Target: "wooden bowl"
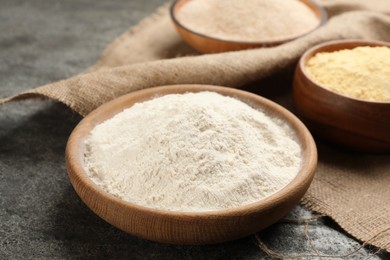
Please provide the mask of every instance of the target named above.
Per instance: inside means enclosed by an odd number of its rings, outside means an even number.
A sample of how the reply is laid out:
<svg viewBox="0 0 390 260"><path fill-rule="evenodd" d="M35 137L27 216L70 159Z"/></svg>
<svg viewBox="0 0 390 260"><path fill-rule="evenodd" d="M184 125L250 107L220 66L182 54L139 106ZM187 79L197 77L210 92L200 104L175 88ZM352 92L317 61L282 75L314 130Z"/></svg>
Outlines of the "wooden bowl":
<svg viewBox="0 0 390 260"><path fill-rule="evenodd" d="M305 70L306 63L312 56L319 52L330 52L345 49L351 49L360 46L385 46L390 47L390 43L373 41L351 40L342 40L338 41L333 41L318 45L305 52L301 58L296 68L293 86L293 99L298 113L310 130L320 137L334 143L353 150L371 152L390 152L390 102L377 102L358 99L338 94L311 80Z"/></svg>
<svg viewBox="0 0 390 260"><path fill-rule="evenodd" d="M240 238L256 232L274 223L281 218L297 204L308 188L313 178L317 160L317 150L312 137L304 125L290 112L273 102L254 94L230 88L202 85L176 85L147 89L132 93L116 99L103 105L84 118L73 131L68 141L66 151L66 161L69 178L76 192L89 208L99 216L112 225L124 231L146 239L160 242L176 244L211 244ZM248 103L253 107L261 107L271 111L276 117L286 121L297 134L303 152L302 165L296 177L284 188L270 196L251 204L235 208L223 210L200 212L184 212L160 210L140 206L120 199L106 192L98 186L88 177L84 163L84 141L86 137L95 126L112 117L137 102L141 102L162 95L174 93L199 92L202 91L214 91L226 96L231 96Z"/></svg>
<svg viewBox="0 0 390 260"><path fill-rule="evenodd" d="M176 15L180 9L182 7L191 0L175 0L171 6L170 13L171 18L177 30L181 36L188 44L201 53L215 53L239 50L253 48L266 47L270 47L279 45L296 39L311 32L310 31L302 35L299 35L295 37L274 41L248 42L220 39L211 35L207 35L191 30L181 23L176 17ZM299 0L308 6L316 15L320 21L317 27L312 30L312 31L324 24L327 20L327 13L323 7L310 0Z"/></svg>

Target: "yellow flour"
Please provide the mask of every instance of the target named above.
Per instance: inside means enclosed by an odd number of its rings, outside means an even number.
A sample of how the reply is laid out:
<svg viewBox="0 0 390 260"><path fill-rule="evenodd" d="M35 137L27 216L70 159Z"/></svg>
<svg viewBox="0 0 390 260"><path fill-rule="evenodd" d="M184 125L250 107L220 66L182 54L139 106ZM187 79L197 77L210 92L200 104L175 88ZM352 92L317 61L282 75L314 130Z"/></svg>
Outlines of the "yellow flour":
<svg viewBox="0 0 390 260"><path fill-rule="evenodd" d="M318 53L309 60L306 65L306 71L312 80L333 91L346 96L372 101L390 101L390 48L386 47L371 47L365 46L352 49L329 52Z"/></svg>

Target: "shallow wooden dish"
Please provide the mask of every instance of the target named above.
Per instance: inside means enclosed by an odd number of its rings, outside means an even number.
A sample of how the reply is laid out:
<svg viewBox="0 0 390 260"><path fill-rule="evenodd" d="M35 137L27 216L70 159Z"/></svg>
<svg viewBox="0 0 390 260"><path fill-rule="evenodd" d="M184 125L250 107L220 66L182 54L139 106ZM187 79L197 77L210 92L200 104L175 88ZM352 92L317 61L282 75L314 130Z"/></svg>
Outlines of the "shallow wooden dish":
<svg viewBox="0 0 390 260"><path fill-rule="evenodd" d="M216 53L223 52L240 50L244 49L264 47L270 47L275 46L294 40L307 34L311 32L311 31L301 35L291 38L287 38L282 40L274 41L251 42L233 41L226 40L217 38L210 35L206 35L192 30L188 28L179 21L176 17L177 12L179 11L181 7L187 3L193 0L175 0L171 6L170 13L171 18L177 30L181 36L188 44L201 53ZM310 0L299 0L308 6L316 15L320 21L318 25L314 30L324 24L327 20L327 13L325 9L321 6Z"/></svg>
<svg viewBox="0 0 390 260"><path fill-rule="evenodd" d="M122 230L143 238L160 242L176 244L211 244L240 238L256 232L274 223L285 215L292 207L298 203L308 188L313 178L317 160L317 150L312 137L304 125L291 113L275 103L254 94L230 88L202 85L175 85L148 89L132 93L116 99L103 105L84 118L74 130L68 141L66 151L66 161L69 178L76 192L89 208L109 223ZM137 102L141 102L158 96L173 93L198 92L201 91L212 91L237 98L249 104L253 107L262 107L270 110L279 118L288 122L296 133L303 149L303 159L301 169L295 178L284 188L278 192L262 200L245 206L224 210L204 212L183 212L167 211L148 208L124 201L109 194L92 182L87 175L84 163L84 141L86 137L94 127Z"/></svg>
<svg viewBox="0 0 390 260"><path fill-rule="evenodd" d="M362 100L341 95L330 90L316 83L310 79L305 70L305 65L312 56L319 52L330 52L345 49L350 49L360 46L385 46L390 47L390 43L372 41L352 40L342 40L338 41L333 41L318 45L305 52L301 58L296 68L293 87L293 97L296 109L310 130L319 136L334 143L357 151L380 152L390 152L390 102L377 102Z"/></svg>

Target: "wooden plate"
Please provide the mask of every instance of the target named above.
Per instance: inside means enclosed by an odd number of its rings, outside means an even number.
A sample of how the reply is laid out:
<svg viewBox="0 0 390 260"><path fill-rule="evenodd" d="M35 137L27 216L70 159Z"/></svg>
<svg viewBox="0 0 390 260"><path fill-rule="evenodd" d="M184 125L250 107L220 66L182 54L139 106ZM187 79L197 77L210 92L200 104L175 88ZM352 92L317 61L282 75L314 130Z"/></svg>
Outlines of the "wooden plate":
<svg viewBox="0 0 390 260"><path fill-rule="evenodd" d="M353 150L371 152L390 152L390 102L376 102L363 100L341 95L326 88L310 79L305 70L305 65L310 58L319 52L331 52L344 49L351 49L360 46L385 46L390 47L390 43L374 41L354 40L342 40L338 41L332 41L318 45L308 50L301 58L296 68L293 87L293 97L296 108L300 116L311 131L324 139L339 145Z"/></svg>
<svg viewBox="0 0 390 260"><path fill-rule="evenodd" d="M89 208L102 218L116 227L124 231L149 240L175 244L211 244L240 238L254 233L274 223L285 215L292 207L298 203L308 188L313 178L317 160L317 152L315 144L310 134L304 125L292 114L280 106L262 97L236 89L204 85L173 85L143 90L123 96L103 105L84 118L73 131L68 141L66 151L66 161L69 178L76 192ZM174 93L199 92L202 91L214 91L223 95L235 97L249 104L253 107L261 107L272 112L277 117L287 122L296 133L303 151L301 169L295 178L284 188L271 196L248 205L230 209L204 212L183 212L152 209L124 201L109 194L92 182L87 175L84 163L84 141L86 137L95 126L112 117L126 108L130 107L135 103L151 99L157 96Z"/></svg>
<svg viewBox="0 0 390 260"><path fill-rule="evenodd" d="M201 53L215 53L240 50L252 48L267 47L275 46L294 40L311 32L311 31L301 35L297 35L296 37L288 38L282 40L272 41L251 42L239 41L231 41L217 38L212 35L207 35L191 30L181 23L176 17L176 15L180 9L182 7L191 0L175 0L171 6L170 13L171 18L178 32L181 36L188 44ZM326 10L321 6L310 0L299 0L309 7L315 14L318 18L320 22L314 30L326 23L328 16ZM244 0L242 4L246 4Z"/></svg>

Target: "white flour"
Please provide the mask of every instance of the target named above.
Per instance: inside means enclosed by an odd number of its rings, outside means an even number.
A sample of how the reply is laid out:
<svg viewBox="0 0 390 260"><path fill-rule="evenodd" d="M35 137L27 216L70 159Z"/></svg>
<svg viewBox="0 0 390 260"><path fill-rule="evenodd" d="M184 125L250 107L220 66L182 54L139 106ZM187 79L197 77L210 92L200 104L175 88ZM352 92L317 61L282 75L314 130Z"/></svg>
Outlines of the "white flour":
<svg viewBox="0 0 390 260"><path fill-rule="evenodd" d="M318 26L320 22L313 11L299 0L247 0L243 1L233 0L192 0L183 6L179 11L177 15L178 20L186 27L196 32L227 40L244 41L274 41L281 40L298 36L308 32Z"/></svg>
<svg viewBox="0 0 390 260"><path fill-rule="evenodd" d="M230 208L255 202L280 190L296 176L301 164L301 149L297 142L293 131L288 125L233 98L227 97L211 92L168 95L134 105L94 128L86 141L85 160L91 179L108 192L124 200L148 207L176 211L204 211Z"/></svg>

